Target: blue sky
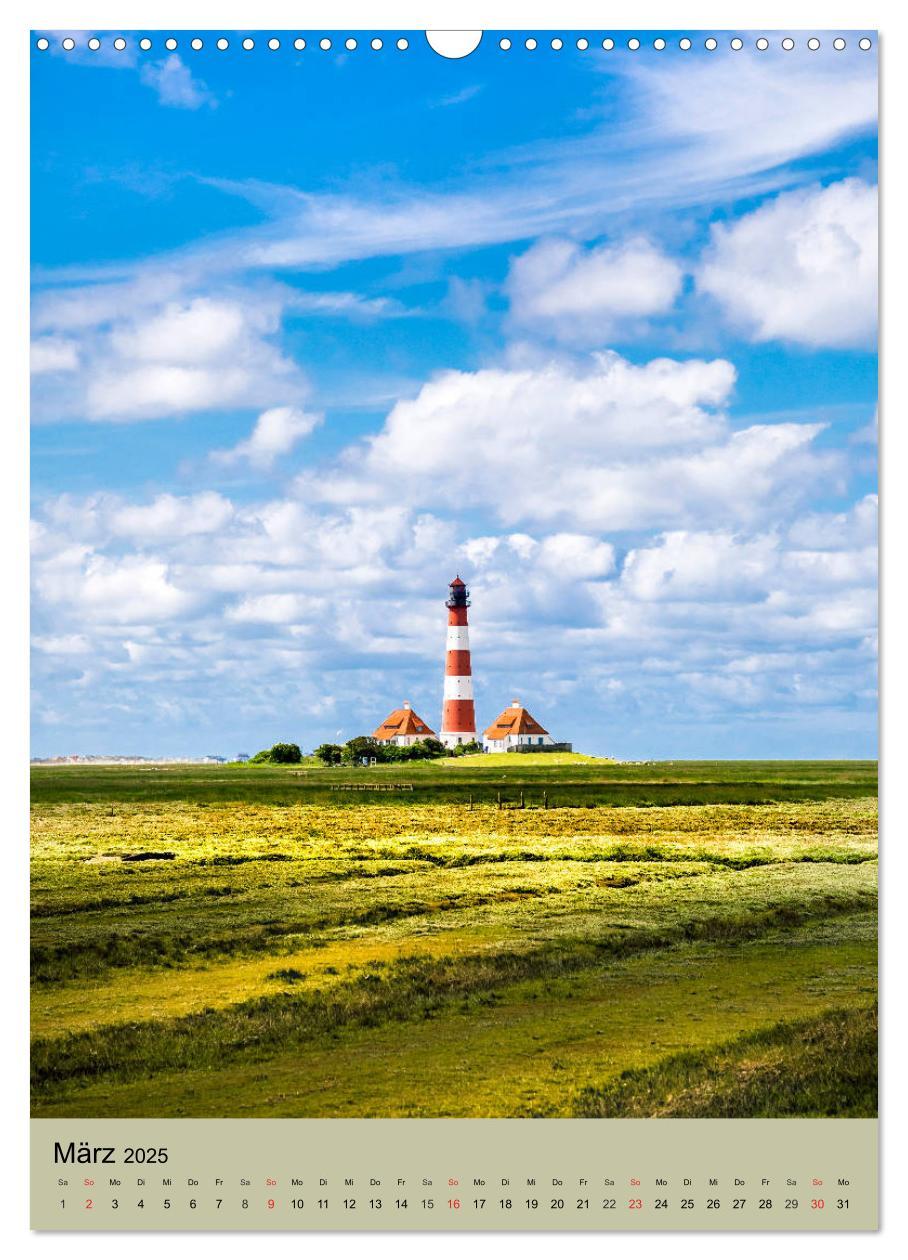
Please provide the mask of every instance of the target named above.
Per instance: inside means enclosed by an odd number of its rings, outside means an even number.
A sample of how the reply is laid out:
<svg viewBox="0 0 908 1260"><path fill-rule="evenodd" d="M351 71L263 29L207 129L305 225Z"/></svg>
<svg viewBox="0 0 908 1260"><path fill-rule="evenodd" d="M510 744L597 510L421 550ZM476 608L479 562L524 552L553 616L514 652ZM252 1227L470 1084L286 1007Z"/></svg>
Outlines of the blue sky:
<svg viewBox="0 0 908 1260"><path fill-rule="evenodd" d="M461 62L439 58L416 32L405 49L343 48L343 34L269 50L265 31L252 50L190 44L112 47L113 31L100 46L32 53L34 753L235 754L288 738L307 746L368 731L405 698L434 726L440 718L446 584L458 570L469 582L478 722L485 726L517 695L558 739L619 758L876 755L876 53L805 46L681 51L669 32L665 49L592 46L501 50L493 34Z"/></svg>

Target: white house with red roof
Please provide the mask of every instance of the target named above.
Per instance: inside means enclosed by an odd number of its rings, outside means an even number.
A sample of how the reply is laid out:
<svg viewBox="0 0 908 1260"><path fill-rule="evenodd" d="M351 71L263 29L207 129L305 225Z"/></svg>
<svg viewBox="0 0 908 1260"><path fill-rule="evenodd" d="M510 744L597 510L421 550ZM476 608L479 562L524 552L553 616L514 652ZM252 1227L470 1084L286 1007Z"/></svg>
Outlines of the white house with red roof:
<svg viewBox="0 0 908 1260"><path fill-rule="evenodd" d="M483 733L483 747L486 752L505 752L518 747L543 747L556 743L550 735L516 698Z"/></svg>
<svg viewBox="0 0 908 1260"><path fill-rule="evenodd" d="M373 733L373 738L378 742L403 746L407 746L429 738L437 738L435 732L413 711L409 702L405 701L402 707L393 711Z"/></svg>

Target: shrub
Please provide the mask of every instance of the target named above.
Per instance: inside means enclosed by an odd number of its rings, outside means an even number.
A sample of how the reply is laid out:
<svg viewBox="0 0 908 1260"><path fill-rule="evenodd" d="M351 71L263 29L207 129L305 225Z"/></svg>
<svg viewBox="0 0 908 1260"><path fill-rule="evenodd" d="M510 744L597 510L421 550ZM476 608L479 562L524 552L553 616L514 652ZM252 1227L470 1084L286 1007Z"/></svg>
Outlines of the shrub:
<svg viewBox="0 0 908 1260"><path fill-rule="evenodd" d="M331 743L325 743L314 749L313 755L319 760L327 765L336 765L341 763L343 750L340 745Z"/></svg>
<svg viewBox="0 0 908 1260"><path fill-rule="evenodd" d="M446 752L444 745L438 740L430 738L425 740L417 741L412 744L403 746L391 745L382 746L382 759L391 762L405 762L429 759L434 759L444 756Z"/></svg>
<svg viewBox="0 0 908 1260"><path fill-rule="evenodd" d="M344 764L358 764L362 758L375 758L378 763L398 763L429 759L435 759L446 755L447 751L439 740L430 738L407 745L402 746L380 743L369 736L358 736L348 741L341 750L341 758ZM336 747L324 744L323 748ZM314 755L321 756L320 749Z"/></svg>
<svg viewBox="0 0 908 1260"><path fill-rule="evenodd" d="M370 736L360 736L350 739L342 748L342 761L346 764L355 764L363 758L376 758L379 762L387 759L385 755L385 746L380 744Z"/></svg>
<svg viewBox="0 0 908 1260"><path fill-rule="evenodd" d="M270 750L269 754L271 762L275 764L299 764L302 760L302 754L298 745L291 743L276 743Z"/></svg>
<svg viewBox="0 0 908 1260"><path fill-rule="evenodd" d="M249 759L248 764L296 764L302 761L302 754L298 745L289 743L277 743L269 749L259 751Z"/></svg>
<svg viewBox="0 0 908 1260"><path fill-rule="evenodd" d="M448 755L458 757L472 755L483 752L483 748L481 744L474 740L465 744L457 745L450 749L445 750Z"/></svg>

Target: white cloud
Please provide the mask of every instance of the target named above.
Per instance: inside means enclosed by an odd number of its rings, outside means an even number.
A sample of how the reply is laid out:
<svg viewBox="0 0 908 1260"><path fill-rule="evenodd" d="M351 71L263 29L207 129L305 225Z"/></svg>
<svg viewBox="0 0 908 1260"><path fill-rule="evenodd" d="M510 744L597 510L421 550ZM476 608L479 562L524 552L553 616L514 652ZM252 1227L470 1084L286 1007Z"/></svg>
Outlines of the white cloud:
<svg viewBox="0 0 908 1260"><path fill-rule="evenodd" d="M878 495L869 493L852 506L848 511L840 513L811 513L797 519L789 528L788 537L794 546L807 549L824 550L865 547L876 542L878 527Z"/></svg>
<svg viewBox="0 0 908 1260"><path fill-rule="evenodd" d="M258 418L250 437L230 449L212 452L212 460L227 465L246 460L254 467L266 470L271 468L279 457L288 454L296 444L322 422L323 417L319 414L306 412L296 407L277 407L265 411Z"/></svg>
<svg viewBox="0 0 908 1260"><path fill-rule="evenodd" d="M195 78L176 52L160 62L148 62L141 67L140 80L155 91L161 104L166 106L194 110L206 105L214 108L218 102L202 81Z"/></svg>
<svg viewBox="0 0 908 1260"><path fill-rule="evenodd" d="M516 556L520 563L563 582L584 581L605 578L615 570L615 549L610 543L592 536L572 533L557 533L539 540L528 534L516 533L502 536L485 536L468 539L463 545L463 552L473 569L487 571L498 565L508 566Z"/></svg>
<svg viewBox="0 0 908 1260"><path fill-rule="evenodd" d="M51 606L67 607L92 622L106 624L138 624L151 625L187 615L200 602L195 594L174 584L167 561L141 556L110 557L83 550L69 549L41 566L36 575L36 587L41 599Z"/></svg>
<svg viewBox="0 0 908 1260"><path fill-rule="evenodd" d="M803 57L793 62L790 54L778 48L744 59L726 47L705 58L667 62L631 59L620 69L637 88L640 118L625 129L627 146L659 146L662 161L661 176L672 193L710 186L716 191L759 171L774 172L782 183L784 165L874 126L878 110L875 61L852 58L846 63ZM615 127L609 128L606 139L615 145Z"/></svg>
<svg viewBox="0 0 908 1260"><path fill-rule="evenodd" d="M669 448L696 448L725 432L719 409L728 401L737 373L728 361L658 359L636 366L615 353L600 353L583 360L553 360L533 368L488 368L473 372L446 371L424 386L415 399L399 402L370 446L368 471L391 470L433 472L446 469L453 482L485 478L485 461L492 461L496 478L509 465L515 472L501 487L515 503L525 491L521 477L540 461L538 476L548 480L551 467L569 463L577 467L608 454L623 458Z"/></svg>
<svg viewBox="0 0 908 1260"><path fill-rule="evenodd" d="M800 604L815 600L819 594L844 587L873 588L876 580L876 547L872 545L833 550L805 550L787 543L775 532L748 536L725 532L672 531L654 543L630 550L621 573L621 587L636 600L707 604L755 602L779 609L786 600Z"/></svg>
<svg viewBox="0 0 908 1260"><path fill-rule="evenodd" d="M128 557L115 561L94 557L85 568L80 595L81 599L95 614L116 622L154 622L186 614L198 602L194 593L175 586L166 563L141 557Z"/></svg>
<svg viewBox="0 0 908 1260"><path fill-rule="evenodd" d="M139 419L209 409L220 406L243 405L250 382L248 374L241 368L227 368L222 371L161 364L131 369L118 374L109 369L89 383L86 402L90 419Z"/></svg>
<svg viewBox="0 0 908 1260"><path fill-rule="evenodd" d="M558 575L560 579L566 581L600 579L612 573L615 568L615 551L613 545L594 537L569 533L558 533L545 538L541 543L535 560L541 567Z"/></svg>
<svg viewBox="0 0 908 1260"><path fill-rule="evenodd" d="M64 277L69 282L57 287L40 288L33 294L31 308L32 329L36 333L81 334L101 328L108 329L157 312L183 296L185 279L178 270L156 267L152 269L142 269L124 280L121 272L115 277L107 275L103 282L83 282L81 275Z"/></svg>
<svg viewBox="0 0 908 1260"><path fill-rule="evenodd" d="M344 291L303 292L297 291L287 297L287 307L295 312L328 316L344 316L356 320L366 322L378 319L393 319L420 314L419 310L409 309L396 299L385 296L367 298L354 292Z"/></svg>
<svg viewBox="0 0 908 1260"><path fill-rule="evenodd" d="M115 328L106 339L106 353L87 382L85 405L89 418L127 420L229 406L250 406L263 397L281 400L302 390L301 373L268 339L278 328L278 312L274 303L198 297L187 303L174 303Z"/></svg>
<svg viewBox="0 0 908 1260"><path fill-rule="evenodd" d="M196 366L209 363L218 363L241 346L251 326L262 333L275 331L276 321L272 312L257 310L253 321L240 302L213 299L209 297L197 297L186 303L170 303L147 317L114 329L110 337L110 348L123 359L147 363L163 363Z"/></svg>
<svg viewBox="0 0 908 1260"><path fill-rule="evenodd" d="M512 262L506 286L515 323L543 331L566 343L600 346L621 331L633 330L643 319L669 311L680 291L683 273L680 266L645 239L633 239L617 245L602 245L586 250L576 243L562 239L542 240Z"/></svg>
<svg viewBox="0 0 908 1260"><path fill-rule="evenodd" d="M781 339L816 347L866 347L873 343L877 319L877 189L855 178L827 186L784 193L730 224L713 224L711 244L698 271L698 289L716 299L729 318L744 329L754 341Z"/></svg>
<svg viewBox="0 0 908 1260"><path fill-rule="evenodd" d="M176 505L163 496L146 504L100 496L45 504L34 562L37 711L53 710L40 699L42 679L90 724L124 714L158 715L164 729L229 700L230 722L261 722L268 730L288 707L315 737L323 721L352 735L390 695L410 694L420 711L436 707L444 627L444 585L458 568L472 586L474 663L482 712L496 711L514 689L566 738L577 737L577 722L596 704L595 732L607 720L620 753L642 710L659 724L728 722L743 711L754 721L837 721L837 710L872 704L876 555L867 537L875 501L870 497L844 513L806 516L786 529L677 529L635 543L622 562L613 541L594 531L552 531L539 522L519 532L477 534L402 503L335 509L290 498L238 507L200 494ZM91 679L78 673L83 658L91 658ZM139 541L144 553L120 552Z"/></svg>
<svg viewBox="0 0 908 1260"><path fill-rule="evenodd" d="M31 371L34 376L49 373L74 371L78 366L78 356L76 344L62 338L46 337L33 340L31 347Z"/></svg>
<svg viewBox="0 0 908 1260"><path fill-rule="evenodd" d="M771 534L742 540L729 533L709 533L686 531L676 531L665 534L658 544L633 549L628 553L623 570L622 585L637 600L740 600L745 594L764 593L767 574L775 570L777 541Z"/></svg>
<svg viewBox="0 0 908 1260"><path fill-rule="evenodd" d="M806 495L819 476L838 478L840 456L812 445L823 425L786 423L731 430L723 412L735 382L735 368L725 360L656 360L637 366L610 352L579 361L557 360L534 367L444 373L423 387L415 399L397 403L378 436L347 450L332 471L299 479L302 494L333 503L368 503L399 493L428 508L486 508L504 527L537 523L568 530L660 528L718 521L748 523L776 514Z"/></svg>
<svg viewBox="0 0 908 1260"><path fill-rule="evenodd" d="M65 332L71 358L78 361L79 371L61 379L51 374L37 379L33 390L33 408L38 418L58 419L75 416L96 421L126 422L229 407L237 408L291 404L306 393L306 382L297 365L283 354L278 345L283 295L262 292L180 295L177 281L160 276L156 282L91 286L72 292L54 292L41 294L35 304L35 326L52 334L39 339L36 345L59 344Z"/></svg>
<svg viewBox="0 0 908 1260"><path fill-rule="evenodd" d="M785 568L801 591L838 587L856 586L874 591L877 579L877 545L869 545L858 549L835 551L828 549L817 551L792 551L785 558Z"/></svg>
<svg viewBox="0 0 908 1260"><path fill-rule="evenodd" d="M32 301L33 367L32 413L36 420L76 418L110 422L125 422L227 408L295 407L309 392L303 370L281 347L283 323L287 315L340 318L362 322L414 314L390 298L364 298L348 291L309 293L275 284L210 287L210 278L189 267L183 273L151 266L128 279L39 290Z"/></svg>
<svg viewBox="0 0 908 1260"><path fill-rule="evenodd" d="M78 542L92 542L102 536L101 516L109 499L102 494L80 497L64 493L46 501L42 504L43 520L35 520L32 525L32 554L44 555L48 550L59 546L62 538L74 545Z"/></svg>
<svg viewBox="0 0 908 1260"><path fill-rule="evenodd" d="M214 491L203 491L193 495L179 496L164 492L147 503L135 503L113 494L98 494L80 498L66 493L45 501L42 507L43 521L35 521L32 549L33 555L42 556L60 547L63 541L68 548L107 546L120 539L150 543L173 542L221 531L233 518L236 509L230 501Z"/></svg>
<svg viewBox="0 0 908 1260"><path fill-rule="evenodd" d="M299 499L280 499L250 507L239 515L246 531L245 553L254 560L290 566L305 565L309 571L306 581L332 585L337 570L344 570L352 582L358 572L368 583L385 574L383 557L392 552L399 563L435 550L444 531L432 518L414 512L404 504L381 506L356 506L328 512L316 510L318 505L307 505Z"/></svg>
<svg viewBox="0 0 908 1260"><path fill-rule="evenodd" d="M124 505L113 509L108 516L108 527L114 536L153 541L182 539L188 536L212 534L224 528L234 515L233 504L217 493L208 491L192 496L178 497L168 493L160 495L147 505Z"/></svg>
<svg viewBox="0 0 908 1260"><path fill-rule="evenodd" d="M80 634L54 635L35 636L32 641L34 646L43 652L60 657L79 656L89 654L92 650L92 644L87 635Z"/></svg>
<svg viewBox="0 0 908 1260"><path fill-rule="evenodd" d="M307 607L307 602L304 596L296 593L276 593L248 597L226 612L231 621L255 623L267 623L284 626L294 623L311 615L312 609Z"/></svg>

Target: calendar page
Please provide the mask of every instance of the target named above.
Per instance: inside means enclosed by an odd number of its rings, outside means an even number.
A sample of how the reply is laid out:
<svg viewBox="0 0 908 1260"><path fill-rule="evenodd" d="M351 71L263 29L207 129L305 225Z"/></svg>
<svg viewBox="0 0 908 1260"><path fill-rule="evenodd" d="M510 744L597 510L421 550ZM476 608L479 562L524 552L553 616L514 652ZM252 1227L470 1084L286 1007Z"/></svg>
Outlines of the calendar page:
<svg viewBox="0 0 908 1260"><path fill-rule="evenodd" d="M872 30L522 29L430 32L377 29L37 29L30 34L32 261L32 1227L38 1230L864 1231L877 1229L877 353L877 34Z"/></svg>

